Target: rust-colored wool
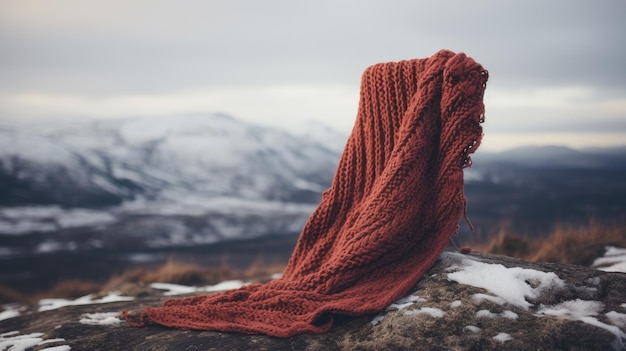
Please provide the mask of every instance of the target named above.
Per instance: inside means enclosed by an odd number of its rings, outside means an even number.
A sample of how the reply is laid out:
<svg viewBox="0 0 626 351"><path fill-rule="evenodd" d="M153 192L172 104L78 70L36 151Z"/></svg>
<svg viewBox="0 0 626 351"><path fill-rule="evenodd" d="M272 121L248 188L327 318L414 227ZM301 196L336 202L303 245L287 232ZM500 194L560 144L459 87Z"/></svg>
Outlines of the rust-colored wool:
<svg viewBox="0 0 626 351"><path fill-rule="evenodd" d="M136 326L152 323L179 328L236 332L285 337L304 332L323 333L331 327L334 315L361 315L376 314L409 291L438 257L456 231L465 209L462 169L470 164L469 156L479 144L482 136L483 96L487 75L483 67L465 55L443 50L429 58L377 64L367 68L362 77L360 100L356 122L341 158L331 187L323 193L321 202L306 224L282 277L266 284L255 284L213 295L191 297L166 301L163 307L145 307L138 323L123 312L130 324Z"/></svg>

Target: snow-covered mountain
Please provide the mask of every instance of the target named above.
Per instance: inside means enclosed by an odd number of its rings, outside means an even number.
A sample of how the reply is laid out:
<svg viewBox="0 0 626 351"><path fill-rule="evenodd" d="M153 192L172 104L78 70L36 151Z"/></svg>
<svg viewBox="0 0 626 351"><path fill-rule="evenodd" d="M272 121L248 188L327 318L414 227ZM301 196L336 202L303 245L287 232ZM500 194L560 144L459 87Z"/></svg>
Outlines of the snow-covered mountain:
<svg viewBox="0 0 626 351"><path fill-rule="evenodd" d="M288 232L297 232L316 204L322 191L330 185L346 136L320 127L306 129L315 132L299 135L278 129L258 126L223 115L214 114L161 118L137 118L91 121L59 125L43 125L27 128L11 126L0 127L0 234L8 235L53 232L77 237L78 230L69 234L74 228L83 228L82 232L106 233L89 244L83 241L62 244L68 247L107 246L111 237L119 237L123 233L154 246L178 245ZM54 249L56 244L40 245L33 250L45 251ZM55 243L58 239L51 235L45 239Z"/></svg>
<svg viewBox="0 0 626 351"><path fill-rule="evenodd" d="M0 126L0 256L52 252L60 250L120 249L135 250L204 244L230 239L242 239L274 234L298 233L331 181L347 136L314 122L305 123L291 131L254 125L224 115L215 114L156 118L138 118L74 122L58 125ZM474 167L465 170L466 192L473 223L483 228L491 228L504 220L539 231L558 219L587 218L590 214L598 218L623 218L625 189L623 181L626 170L626 149L576 150L559 147L526 147L495 154L479 151L474 157Z"/></svg>

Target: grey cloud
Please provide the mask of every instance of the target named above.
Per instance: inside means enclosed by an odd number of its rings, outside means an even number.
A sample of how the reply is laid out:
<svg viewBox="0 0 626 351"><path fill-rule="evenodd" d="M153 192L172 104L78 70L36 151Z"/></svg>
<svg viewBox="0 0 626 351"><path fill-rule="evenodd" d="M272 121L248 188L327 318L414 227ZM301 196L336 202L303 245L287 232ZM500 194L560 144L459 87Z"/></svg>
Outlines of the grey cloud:
<svg viewBox="0 0 626 351"><path fill-rule="evenodd" d="M492 81L500 87L513 88L540 86L587 85L608 93L624 94L626 85L626 44L622 33L626 33L626 3L622 1L480 1L319 1L311 2L277 1L214 2L178 3L176 8L164 1L110 2L102 18L87 7L68 6L63 18L49 24L23 23L0 17L0 45L7 54L0 56L1 89L6 92L27 90L89 94L111 94L176 90L207 86L267 84L303 82L357 84L363 68L376 62L428 56L441 48L463 51L474 57L492 72Z"/></svg>

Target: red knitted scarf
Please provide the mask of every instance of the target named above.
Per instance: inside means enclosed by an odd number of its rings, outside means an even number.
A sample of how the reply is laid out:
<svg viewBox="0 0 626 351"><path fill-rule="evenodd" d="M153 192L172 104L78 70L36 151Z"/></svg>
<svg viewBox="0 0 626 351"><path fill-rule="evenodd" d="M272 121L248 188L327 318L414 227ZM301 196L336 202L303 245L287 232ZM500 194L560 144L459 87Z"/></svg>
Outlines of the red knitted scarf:
<svg viewBox="0 0 626 351"><path fill-rule="evenodd" d="M484 108L482 98L488 75L481 65L465 55L443 50L429 58L377 64L367 68L362 77L360 100L356 122L341 158L331 187L323 193L321 202L306 224L282 277L266 284L255 284L213 295L191 297L166 301L162 307L148 307L143 310L140 322L135 322L124 312L131 325L138 326L146 322L181 328L238 332L285 337L304 332L322 333L331 328L334 314L353 315L376 314L407 293L435 261L456 231L465 207L462 169L471 163L469 156L480 143Z"/></svg>

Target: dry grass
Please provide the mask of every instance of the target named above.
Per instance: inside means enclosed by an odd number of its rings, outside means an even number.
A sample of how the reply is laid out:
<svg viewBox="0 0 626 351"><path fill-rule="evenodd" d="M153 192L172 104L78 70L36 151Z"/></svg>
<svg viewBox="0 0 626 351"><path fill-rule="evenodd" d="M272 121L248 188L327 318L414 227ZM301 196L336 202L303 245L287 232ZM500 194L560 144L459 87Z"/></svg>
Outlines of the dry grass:
<svg viewBox="0 0 626 351"><path fill-rule="evenodd" d="M225 267L214 268L212 267L202 267L198 265L169 259L166 263L154 270L143 268L138 268L132 269L121 274L112 276L107 283L103 285L102 290L112 290L123 285L128 283L145 285L156 282L169 283L192 286L212 285L225 280L236 279L240 278L243 274Z"/></svg>
<svg viewBox="0 0 626 351"><path fill-rule="evenodd" d="M70 280L66 280L60 281L49 291L39 296L35 296L35 299L43 298L47 297L64 298L74 299L79 297L84 296L99 290L102 285L94 282L78 280L79 279L72 279Z"/></svg>
<svg viewBox="0 0 626 351"><path fill-rule="evenodd" d="M471 245L477 251L503 255L520 258L532 261L582 265L587 266L592 264L595 258L602 256L606 246L626 247L626 226L619 224L606 225L591 221L588 225L578 226L560 224L556 226L552 233L538 239L529 238L517 234L505 228L501 229L498 233L484 244Z"/></svg>
<svg viewBox="0 0 626 351"><path fill-rule="evenodd" d="M26 303L30 302L29 297L9 287L4 286L0 286L0 304L13 303Z"/></svg>
<svg viewBox="0 0 626 351"><path fill-rule="evenodd" d="M35 302L43 298L64 298L73 299L93 293L117 290L121 288L126 289L130 286L145 286L153 282L169 283L192 286L213 285L226 280L239 279L250 281L258 281L262 282L269 281L272 274L283 271L284 263L268 262L259 257L248 268L241 270L232 269L224 265L220 267L204 267L194 264L182 262L170 259L156 269L136 268L111 276L105 283L98 283L73 279L60 281L51 290L32 294L26 294L4 286L0 286L0 303L8 303L13 302L24 303Z"/></svg>

